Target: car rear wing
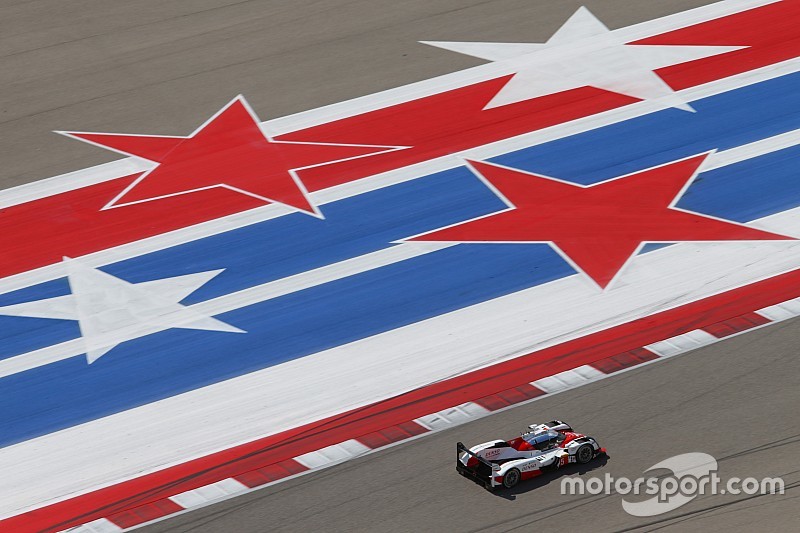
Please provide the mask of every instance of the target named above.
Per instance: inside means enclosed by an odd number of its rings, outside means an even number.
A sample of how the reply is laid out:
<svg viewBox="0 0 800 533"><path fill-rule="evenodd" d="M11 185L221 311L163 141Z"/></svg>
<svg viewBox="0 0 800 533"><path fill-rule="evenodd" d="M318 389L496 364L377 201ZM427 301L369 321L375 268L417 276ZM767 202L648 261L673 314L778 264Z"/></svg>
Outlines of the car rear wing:
<svg viewBox="0 0 800 533"><path fill-rule="evenodd" d="M471 479L477 483L482 484L485 488L490 489L494 487L493 477L494 473L498 466L472 452L462 442L457 442L457 453L456 468L459 473ZM476 465L472 467L466 465L461 459L462 454L466 454L477 461Z"/></svg>

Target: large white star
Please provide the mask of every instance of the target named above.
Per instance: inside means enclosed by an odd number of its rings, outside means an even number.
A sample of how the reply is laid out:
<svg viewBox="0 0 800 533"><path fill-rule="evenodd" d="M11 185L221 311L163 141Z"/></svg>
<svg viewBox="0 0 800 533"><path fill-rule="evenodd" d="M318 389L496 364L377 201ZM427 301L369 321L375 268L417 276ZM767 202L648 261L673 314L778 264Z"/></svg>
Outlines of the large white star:
<svg viewBox="0 0 800 533"><path fill-rule="evenodd" d="M176 328L243 333L240 329L178 303L222 271L216 270L133 284L72 259L64 257L64 264L66 268L71 294L58 297L1 307L0 314L14 316L72 320L77 320L85 344L87 360L89 365L120 343L171 328Z"/></svg>
<svg viewBox="0 0 800 533"><path fill-rule="evenodd" d="M677 108L693 112L692 107L662 79L654 71L661 68L738 50L746 47L728 46L653 45L628 45L612 32L585 7L581 7L546 43L501 43L420 41L423 43L495 62L503 67L503 72L515 74L510 81L494 96L484 109L497 107L580 87L589 86L657 103L665 108Z"/></svg>

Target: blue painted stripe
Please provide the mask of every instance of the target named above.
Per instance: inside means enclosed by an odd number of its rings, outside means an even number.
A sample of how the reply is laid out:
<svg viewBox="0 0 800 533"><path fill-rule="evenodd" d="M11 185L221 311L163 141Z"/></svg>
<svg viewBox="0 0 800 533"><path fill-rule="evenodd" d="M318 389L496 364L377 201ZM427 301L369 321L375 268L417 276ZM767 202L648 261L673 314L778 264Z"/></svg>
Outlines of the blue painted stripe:
<svg viewBox="0 0 800 533"><path fill-rule="evenodd" d="M796 146L700 174L675 206L688 210L742 223L768 216L800 205L800 178L798 174L798 162L800 158L800 146Z"/></svg>

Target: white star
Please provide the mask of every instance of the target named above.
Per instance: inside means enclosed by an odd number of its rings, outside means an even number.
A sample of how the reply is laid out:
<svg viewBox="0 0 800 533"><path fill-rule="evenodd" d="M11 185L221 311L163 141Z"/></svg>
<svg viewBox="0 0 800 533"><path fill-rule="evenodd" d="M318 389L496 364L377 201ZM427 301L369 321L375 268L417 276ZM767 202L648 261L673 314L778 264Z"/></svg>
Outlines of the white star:
<svg viewBox="0 0 800 533"><path fill-rule="evenodd" d="M76 260L64 257L71 294L59 297L0 307L0 315L73 320L77 320L85 344L87 360L89 365L120 343L171 328L177 328L244 333L244 331L178 303L222 271L216 270L133 284L83 264Z"/></svg>
<svg viewBox="0 0 800 533"><path fill-rule="evenodd" d="M497 107L585 86L590 86L656 103L665 108L677 108L694 112L692 107L662 79L654 71L660 68L734 51L746 47L728 46L649 45L628 45L612 32L585 7L581 7L546 43L422 42L427 44L495 62L514 77L494 96L484 109Z"/></svg>

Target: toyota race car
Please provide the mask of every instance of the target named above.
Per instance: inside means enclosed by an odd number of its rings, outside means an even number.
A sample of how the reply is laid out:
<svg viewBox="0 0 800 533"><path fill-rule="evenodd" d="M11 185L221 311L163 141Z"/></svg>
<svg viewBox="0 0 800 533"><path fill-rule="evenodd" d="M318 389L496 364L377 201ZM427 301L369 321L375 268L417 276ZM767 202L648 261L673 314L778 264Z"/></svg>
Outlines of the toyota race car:
<svg viewBox="0 0 800 533"><path fill-rule="evenodd" d="M605 454L606 450L600 447L595 438L576 433L564 422L555 420L547 423L530 425L528 430L520 436L508 441L498 440L483 443L468 449L460 442L457 445L457 459L456 468L459 473L483 485L490 490L502 486L508 488L514 487L521 480L529 479L571 463L585 464L597 457Z"/></svg>

